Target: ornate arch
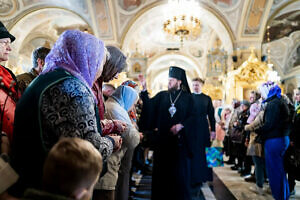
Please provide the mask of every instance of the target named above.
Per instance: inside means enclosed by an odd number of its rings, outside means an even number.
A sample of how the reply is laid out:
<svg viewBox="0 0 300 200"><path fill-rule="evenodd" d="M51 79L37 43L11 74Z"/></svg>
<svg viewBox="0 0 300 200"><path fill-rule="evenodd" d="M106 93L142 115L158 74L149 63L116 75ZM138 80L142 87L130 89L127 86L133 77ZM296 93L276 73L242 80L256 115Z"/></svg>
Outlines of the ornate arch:
<svg viewBox="0 0 300 200"><path fill-rule="evenodd" d="M54 21L60 22L62 16L65 20L67 25L76 24L80 24L91 28L86 20L81 16L75 12L71 10L65 8L52 6L37 6L27 10L23 13L17 16L14 20L9 27L10 31L17 39L12 45L13 50L8 61L7 66L11 68L13 72L17 74L22 73L25 69L27 72L29 65L24 68L24 63L29 63L30 58L26 53L26 57L23 50L23 52L20 51L25 48L27 46L23 47L31 40L33 40L36 38L43 38L47 41L53 44L56 40L58 36L57 31L54 27L50 26L57 22ZM25 58L26 62L23 62Z"/></svg>
<svg viewBox="0 0 300 200"><path fill-rule="evenodd" d="M122 48L123 48L126 37L130 31L130 30L134 25L144 14L148 12L152 9L158 6L161 6L167 3L163 1L157 1L159 2L155 2L143 8L136 13L135 17L130 20L123 32L121 38L121 43L120 41L121 47ZM201 3L201 7L206 10L210 13L212 14L219 20L226 30L231 40L231 43L233 43L236 39L232 30L229 24L226 20L224 16L216 10L204 3Z"/></svg>

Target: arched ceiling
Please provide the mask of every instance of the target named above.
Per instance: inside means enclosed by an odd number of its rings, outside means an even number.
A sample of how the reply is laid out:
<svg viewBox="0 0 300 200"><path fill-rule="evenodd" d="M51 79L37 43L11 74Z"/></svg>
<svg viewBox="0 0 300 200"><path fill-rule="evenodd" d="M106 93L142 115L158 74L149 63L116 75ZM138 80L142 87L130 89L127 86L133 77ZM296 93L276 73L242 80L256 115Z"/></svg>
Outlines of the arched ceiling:
<svg viewBox="0 0 300 200"><path fill-rule="evenodd" d="M300 49L300 1L298 0L287 1L281 0L274 0L274 2L270 12L267 24L271 27L269 28L270 38L270 43L267 42L267 30L265 30L264 39L262 47L262 51L264 55L268 55L267 49L271 50L270 51L269 56L272 63L274 64L275 68L279 73L283 80L286 79L290 79L300 74L300 55L298 49Z"/></svg>
<svg viewBox="0 0 300 200"><path fill-rule="evenodd" d="M163 4L152 8L143 13L131 26L126 34L124 38L124 42L122 48L126 51L135 50L137 44L142 47L149 49L154 48L156 52L158 48L162 49L171 48L180 48L180 43L178 39L173 39L167 36L163 31L163 24L168 18L172 18L173 14L165 11L170 10L168 4ZM199 18L201 22L202 31L200 37L195 41L184 41L185 49L189 49L189 46L201 46L202 49L206 50L210 39L212 35L217 34L218 38L220 38L224 47L228 52L232 51L232 43L229 32L226 28L216 16L209 11L200 6L197 8L193 8L198 12L195 16Z"/></svg>
<svg viewBox="0 0 300 200"><path fill-rule="evenodd" d="M167 4L159 4L144 11L139 16L131 25L123 39L122 48L129 56L137 51L144 56L148 57L149 64L146 75L151 74L147 78L154 84L152 88L157 88L154 83L159 74L164 74L168 71L168 67L171 65L170 61L172 61L173 65L180 66L187 70L187 74L189 74L191 79L197 76L204 78L206 73L207 54L208 50L214 48L217 40L219 44L218 48L223 48L229 54L231 54L233 50L233 42L230 35L231 30L226 27L218 17L213 13L199 4L194 6L193 9L194 16L199 18L201 22L201 33L200 37L192 41L184 40L183 45L181 45L180 40L168 36L163 30L163 23L168 19L173 18L172 7ZM173 55L179 51L182 55ZM176 51L171 51L167 49L179 49Z"/></svg>
<svg viewBox="0 0 300 200"><path fill-rule="evenodd" d="M162 55L170 53L165 49L178 47L179 43L165 38L161 30L165 14L168 14L167 6L168 0L0 0L0 19L18 38L13 44L14 49L10 59L12 68L20 67L19 63L15 61L21 56L29 64L29 52L37 45L43 44L43 40L53 43L62 31L68 28L74 28L91 32L109 44L121 47L129 56L137 49L149 57L150 62ZM202 34L196 41L186 42L180 52L196 62L201 73L205 75L206 54L209 49L214 47L217 41L221 40L221 48L227 49L228 54L239 50L248 51L251 46L257 47L259 53L264 36L266 24L274 24L288 21L292 27L297 21L300 4L300 0L195 0L199 3L198 12L202 25ZM292 40L295 36L291 37L298 29L289 30L283 27L288 33L280 35L285 41ZM295 47L287 44L284 55L294 51ZM281 39L276 37L274 42ZM280 66L287 66L285 62Z"/></svg>
<svg viewBox="0 0 300 200"><path fill-rule="evenodd" d="M40 9L33 12L29 13L22 18L18 21L16 23L10 31L17 39L13 44L12 42L12 48L14 53L10 55L9 64L11 66L18 66L18 71L14 71L17 72L28 71L32 68L31 61L31 54L34 49L40 46L47 46L51 47L57 39L60 34L65 30L71 28L75 29L88 30L90 29L84 20L80 17L72 12L64 9L58 8L49 8L45 9Z"/></svg>

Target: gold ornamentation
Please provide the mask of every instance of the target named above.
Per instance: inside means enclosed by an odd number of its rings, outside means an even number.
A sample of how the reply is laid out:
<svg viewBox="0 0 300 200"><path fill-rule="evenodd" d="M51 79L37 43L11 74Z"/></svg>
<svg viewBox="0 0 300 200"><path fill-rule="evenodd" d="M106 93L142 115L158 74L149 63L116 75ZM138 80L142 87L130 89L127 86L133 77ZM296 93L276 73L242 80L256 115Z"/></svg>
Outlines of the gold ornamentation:
<svg viewBox="0 0 300 200"><path fill-rule="evenodd" d="M216 100L223 99L224 95L223 90L222 88L218 86L213 86L215 85L205 83L205 84L202 89L202 92L207 95L211 97L212 100Z"/></svg>
<svg viewBox="0 0 300 200"><path fill-rule="evenodd" d="M269 69L266 63L259 61L257 57L256 57L253 49L252 48L251 53L247 61L245 61L237 71L235 78L238 81L243 81L248 83L251 84L258 81L266 81L267 79L267 72Z"/></svg>
<svg viewBox="0 0 300 200"><path fill-rule="evenodd" d="M224 49L220 49L218 46L216 49L209 50L207 56L207 61L208 59L207 66L207 72L206 76L209 77L214 77L224 75L226 75L227 71L227 60L228 56L226 51Z"/></svg>

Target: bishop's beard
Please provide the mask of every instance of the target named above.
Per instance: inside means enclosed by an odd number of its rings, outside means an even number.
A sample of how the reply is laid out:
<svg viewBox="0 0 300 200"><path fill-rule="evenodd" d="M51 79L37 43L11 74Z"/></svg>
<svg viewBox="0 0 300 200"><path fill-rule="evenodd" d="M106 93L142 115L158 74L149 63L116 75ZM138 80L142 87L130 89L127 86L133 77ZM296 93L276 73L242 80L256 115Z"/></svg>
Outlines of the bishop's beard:
<svg viewBox="0 0 300 200"><path fill-rule="evenodd" d="M177 86L179 85L176 85L170 88L168 88L169 93L170 92L174 92L179 90L181 88Z"/></svg>

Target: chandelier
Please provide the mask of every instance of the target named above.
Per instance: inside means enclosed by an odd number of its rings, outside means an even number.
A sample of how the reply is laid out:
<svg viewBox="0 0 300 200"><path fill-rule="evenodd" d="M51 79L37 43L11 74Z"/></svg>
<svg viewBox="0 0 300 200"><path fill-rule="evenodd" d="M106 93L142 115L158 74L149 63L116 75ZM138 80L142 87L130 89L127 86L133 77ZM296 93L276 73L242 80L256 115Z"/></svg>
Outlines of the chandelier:
<svg viewBox="0 0 300 200"><path fill-rule="evenodd" d="M182 45L183 44L183 40L193 40L197 39L200 35L201 31L201 23L199 19L194 14L193 10L198 6L195 1L189 0L191 1L179 1L169 0L170 8L170 10L173 16L167 18L165 22L163 24L163 29L166 34L172 38L179 38L179 39Z"/></svg>
<svg viewBox="0 0 300 200"><path fill-rule="evenodd" d="M199 19L195 17L191 16L189 17L191 18L187 19L186 15L182 15L178 16L174 16L172 20L169 19L165 22L163 26L163 30L168 34L172 36L177 36L182 44L183 40L184 39L194 40L200 36L201 30L201 23Z"/></svg>

